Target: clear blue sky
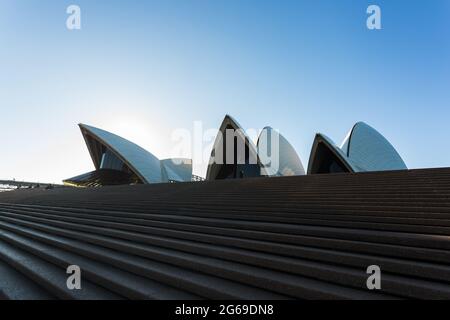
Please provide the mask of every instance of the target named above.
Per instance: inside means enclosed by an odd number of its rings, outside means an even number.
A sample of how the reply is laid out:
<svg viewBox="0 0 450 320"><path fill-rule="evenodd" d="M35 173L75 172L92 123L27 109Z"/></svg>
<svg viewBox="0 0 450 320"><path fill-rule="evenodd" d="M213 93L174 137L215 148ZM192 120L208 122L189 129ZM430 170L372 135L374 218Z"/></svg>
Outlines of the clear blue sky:
<svg viewBox="0 0 450 320"><path fill-rule="evenodd" d="M315 132L323 132L339 144L355 121L365 121L376 128L390 140L411 168L450 166L450 0L335 1L201 0L119 1L93 0L0 0L0 104L1 128L0 179L9 178L55 182L94 169L76 124L82 122L115 132L141 145L160 157L169 156L172 130L179 128L191 129L193 121L201 120L206 128L218 127L226 112L232 115L246 128L260 128L269 125L280 130L296 149L306 166ZM66 7L75 3L82 8L82 31L66 30ZM382 8L382 31L369 31L366 27L366 9L370 3Z"/></svg>

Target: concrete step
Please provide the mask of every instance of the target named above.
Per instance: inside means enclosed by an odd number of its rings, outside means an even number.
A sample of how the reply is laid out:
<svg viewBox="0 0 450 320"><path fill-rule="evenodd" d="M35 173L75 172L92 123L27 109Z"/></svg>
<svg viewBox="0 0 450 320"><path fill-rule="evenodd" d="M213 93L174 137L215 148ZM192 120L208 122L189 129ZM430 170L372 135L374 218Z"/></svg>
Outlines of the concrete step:
<svg viewBox="0 0 450 320"><path fill-rule="evenodd" d="M84 282L81 290L69 290L66 285L67 277L66 270L43 260L27 252L17 248L0 239L0 260L9 265L13 268L27 277L39 286L47 291L49 295L53 295L60 299L73 299L96 300L100 299L105 300L112 300L121 299L121 297L91 283L86 281Z"/></svg>
<svg viewBox="0 0 450 320"><path fill-rule="evenodd" d="M247 286L243 286L237 283L219 278L205 275L197 272L181 269L168 264L142 258L136 256L94 245L48 235L44 237L41 233L40 241L47 241L54 245L69 251L116 267L126 271L158 281L164 281L164 283L170 283L175 287L205 297L219 299L277 299L286 298L286 296L279 295ZM27 235L35 239L38 237L36 231L28 231ZM23 228L21 231L16 228L16 232L23 233ZM2 224L2 228L8 227ZM84 235L78 235L79 238Z"/></svg>
<svg viewBox="0 0 450 320"><path fill-rule="evenodd" d="M34 282L26 277L22 274L17 271L12 267L4 262L0 260L0 299L15 300L50 300L56 298L44 289L40 287Z"/></svg>
<svg viewBox="0 0 450 320"><path fill-rule="evenodd" d="M59 270L61 279L66 279L63 266L76 258L87 271L87 282L100 292L92 295L101 298L106 294L131 298L165 298L184 293L203 298L225 299L280 298L344 299L415 298L450 299L450 169L433 169L355 174L339 174L192 183L108 187L97 189L67 189L19 191L0 195L0 258L9 268L11 283L17 282L14 272L24 275L50 296L70 298L51 275ZM365 289L366 267L373 263L382 268L382 291L371 292ZM44 276L34 270L35 266L43 266ZM20 257L25 255L33 261L27 265ZM9 296L14 296L14 288L10 284Z"/></svg>
<svg viewBox="0 0 450 320"><path fill-rule="evenodd" d="M394 270L400 268L407 273L410 271L416 275L420 275L427 274L427 277L433 277L440 280L450 279L449 269L444 266L441 267L430 264L421 264L411 260L404 262L392 260L387 260L382 257L377 256L373 257L369 256L368 257L363 264L360 263L356 265L360 268L369 265L374 264L373 261L383 261L382 265L391 265L393 262L395 266ZM62 217L69 216L77 217L81 215L84 218L100 219L106 221L120 219L121 222L130 222L134 224L138 224L145 225L146 220L142 219L128 218L121 218L127 215L117 218L114 216L109 217L103 211L102 215L97 215L96 211L92 210L90 214L86 213L80 214L82 213L64 212L65 211L58 212ZM230 226L236 226L237 228L241 227L242 221L238 221L226 220L227 223L230 222ZM337 259L342 260L342 256L346 253L339 253L337 256L332 254L337 251L334 248L331 252L333 259ZM188 246L184 246L182 250L188 250L192 247L199 248L201 244L192 243ZM200 218L201 223L205 220L211 224L219 219L208 219ZM51 209L50 211L52 215L58 214L57 209ZM195 223L198 220L189 217L187 221ZM401 268L401 264L409 266L413 266L413 268ZM38 208L40 213L46 213L45 209ZM21 210L9 210L18 214ZM27 208L26 213L30 212L34 208ZM153 243L158 242L157 240L153 239ZM204 251L206 245L202 245ZM326 254L322 250L321 255ZM415 272L412 270L420 270L419 272ZM426 272L429 268L430 272ZM315 248L310 251L315 251Z"/></svg>
<svg viewBox="0 0 450 320"><path fill-rule="evenodd" d="M147 234L159 234L164 233L176 237L176 234L182 234L187 232L199 234L224 234L244 238L256 238L269 240L274 242L299 244L296 236L308 236L337 239L389 244L401 245L425 248L446 250L450 250L450 239L448 236L384 231L378 231L359 229L297 225L289 226L277 224L268 224L267 227L272 227L271 232L229 229L216 227L199 226L168 223L162 223L154 222L158 225L153 227L87 219L63 217L58 215L48 215L30 212L18 214L0 211L0 214L7 217L18 218L26 216L28 220L33 221L47 223L54 225L82 225L86 228L93 226L97 226L114 230L132 231Z"/></svg>
<svg viewBox="0 0 450 320"><path fill-rule="evenodd" d="M444 263L450 261L450 251L403 246L376 244L354 241L345 241L338 239L326 239L314 237L303 237L295 236L296 242L294 241L290 244L278 243L274 243L269 236L261 237L258 240L248 239L248 232L241 232L245 237L240 239L236 233L234 237L226 236L205 234L189 232L182 232L164 229L157 229L150 235L83 225L36 218L25 216L8 217L0 214L0 220L16 223L27 226L35 222L41 225L58 227L85 232L104 235L147 244L157 243L161 239L172 239L186 240L211 244L228 246L298 257L302 256L303 249L307 246L308 253L317 248L323 248L333 250L341 250L353 253L362 253L367 254L372 253L376 256L381 256L405 258L410 260L429 261ZM233 232L227 231L228 235Z"/></svg>
<svg viewBox="0 0 450 320"><path fill-rule="evenodd" d="M45 214L59 217L70 217L131 224L151 226L157 226L158 223L169 223L219 227L250 230L272 231L274 227L284 228L284 233L288 233L288 229L295 225L331 226L347 228L357 228L375 230L397 231L415 233L420 233L441 234L445 235L450 234L450 219L431 219L409 218L375 217L370 217L350 215L333 215L309 214L307 218L288 218L270 217L262 217L249 219L244 216L234 217L227 216L227 218L218 217L217 214L213 217L198 217L181 214L180 211L177 215L157 214L139 214L131 213L90 210L85 209L81 212L75 209L58 208L54 207L43 208L26 206L27 207L0 206L0 211L21 214Z"/></svg>
<svg viewBox="0 0 450 320"><path fill-rule="evenodd" d="M245 260L247 264L253 261L253 265L270 269L276 269L290 273L294 273L345 286L353 286L364 290L367 277L365 273L366 266L358 270L326 265L304 260L297 260L274 256L245 252L237 252L229 249L220 251L216 251L216 256L226 260L239 261ZM177 265L182 265L193 270L204 270L213 274L218 273L222 275L230 274L230 279L235 279L243 274L247 278L250 274L254 277L261 271L257 269L249 270L246 276L244 272L249 267L245 266L236 267L229 263L218 261L215 266L211 264L211 260L196 256L191 256L175 251L163 250L159 247L138 245L128 242L90 234L60 230L60 234L74 238L81 237L86 241L125 252L129 252L138 255ZM436 298L450 296L449 285L441 285L432 281L425 281L415 278L408 278L386 273L385 265L382 265L384 270L383 281L383 293L403 295L413 298L419 296L425 292ZM422 276L448 277L449 268L437 266L434 270L427 270L429 273ZM278 279L276 274L265 271L261 277L268 279ZM261 282L263 278L247 280L249 284ZM230 270L239 269L242 274L230 273ZM281 284L280 288L287 289L289 285ZM375 264L380 265L379 261L373 260ZM46 233L52 231L47 228ZM200 250L204 254L208 251ZM202 269L201 262L205 265ZM65 248L69 247L64 243ZM214 268L221 268L219 271ZM210 246L209 251L213 251Z"/></svg>
<svg viewBox="0 0 450 320"><path fill-rule="evenodd" d="M183 207L183 211L177 210L172 211L168 208L163 213L155 213L153 209L148 209L145 213L120 211L111 211L95 209L88 209L65 207L57 207L33 205L0 204L0 210L11 211L11 209L45 213L56 213L62 215L66 215L77 214L81 217L87 217L94 216L112 218L127 218L141 220L150 220L208 225L215 224L216 221L233 223L238 226L240 221L274 222L278 223L297 224L306 219L328 220L366 222L383 222L410 225L441 226L450 226L450 215L434 214L411 214L406 212L401 215L397 215L393 213L384 213L367 211L363 214L351 213L339 213L326 214L319 212L301 213L297 212L289 215L273 214L261 212L253 212L250 214L243 210L228 211L223 213L218 208L213 217L207 210L199 208L194 209L187 207Z"/></svg>
<svg viewBox="0 0 450 320"><path fill-rule="evenodd" d="M131 299L142 300L157 299L161 300L174 298L184 300L200 299L199 297L167 286L120 270L110 265L103 264L69 252L68 251L39 242L34 238L27 238L21 235L15 234L0 227L0 239L9 243L15 247L21 249L62 268L66 268L70 265L76 265L81 268L83 278L121 296Z"/></svg>

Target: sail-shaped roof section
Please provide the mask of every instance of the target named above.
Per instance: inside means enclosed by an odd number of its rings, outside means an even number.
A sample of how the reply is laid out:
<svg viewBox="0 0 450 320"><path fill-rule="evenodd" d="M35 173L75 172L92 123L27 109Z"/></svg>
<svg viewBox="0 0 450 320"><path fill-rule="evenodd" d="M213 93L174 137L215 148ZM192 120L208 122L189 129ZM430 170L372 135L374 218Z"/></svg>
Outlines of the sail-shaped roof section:
<svg viewBox="0 0 450 320"><path fill-rule="evenodd" d="M407 169L407 166L397 151L387 139L376 130L374 128L363 122L358 122L352 129L342 144L341 148L348 158L359 167L361 171L382 171Z"/></svg>
<svg viewBox="0 0 450 320"><path fill-rule="evenodd" d="M269 176L292 176L305 175L305 170L300 158L295 150L285 137L271 127L265 127L260 134L257 143L258 154L261 162L264 166Z"/></svg>
<svg viewBox="0 0 450 320"><path fill-rule="evenodd" d="M338 173L341 172L354 172L358 171L354 164L348 159L343 151L329 138L325 134L318 133L315 137L312 148L308 165L308 174Z"/></svg>
<svg viewBox="0 0 450 320"><path fill-rule="evenodd" d="M226 115L221 125L212 150L211 156L207 170L206 180L210 180L230 179L252 177L257 177L266 175L266 171L261 167L255 145L247 135L243 129L235 119L229 115ZM233 142L227 142L227 135L229 138L232 133ZM245 152L240 151L240 146L244 146Z"/></svg>
<svg viewBox="0 0 450 320"><path fill-rule="evenodd" d="M162 181L161 172L160 160L146 150L135 144L119 136L107 131L94 127L83 124L79 125L92 159L97 170L104 169L123 170L124 166L131 171L142 180L142 183L158 183Z"/></svg>
<svg viewBox="0 0 450 320"><path fill-rule="evenodd" d="M173 159L169 159L161 160L162 181L166 182L186 182L192 180L192 160L183 158L175 158Z"/></svg>
<svg viewBox="0 0 450 320"><path fill-rule="evenodd" d="M382 171L404 170L408 169L405 163L399 154L389 141L375 129L363 122L358 122L352 128L340 147L336 146L332 140L322 134L317 134L313 144L308 167L308 174L341 172L359 172Z"/></svg>

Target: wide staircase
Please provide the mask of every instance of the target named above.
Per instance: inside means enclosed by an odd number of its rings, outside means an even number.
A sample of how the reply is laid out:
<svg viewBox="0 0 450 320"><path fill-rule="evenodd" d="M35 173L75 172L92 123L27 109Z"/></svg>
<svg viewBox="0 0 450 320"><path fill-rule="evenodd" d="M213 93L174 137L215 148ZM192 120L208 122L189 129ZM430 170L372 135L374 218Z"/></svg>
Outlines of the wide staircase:
<svg viewBox="0 0 450 320"><path fill-rule="evenodd" d="M0 194L0 298L15 299L326 299L450 299L450 169L432 169L377 173L316 175L299 177L261 178L207 182L109 187L94 189L25 190ZM69 290L66 285L68 265L78 265L82 271L82 290ZM366 269L373 264L381 268L381 290L368 290Z"/></svg>

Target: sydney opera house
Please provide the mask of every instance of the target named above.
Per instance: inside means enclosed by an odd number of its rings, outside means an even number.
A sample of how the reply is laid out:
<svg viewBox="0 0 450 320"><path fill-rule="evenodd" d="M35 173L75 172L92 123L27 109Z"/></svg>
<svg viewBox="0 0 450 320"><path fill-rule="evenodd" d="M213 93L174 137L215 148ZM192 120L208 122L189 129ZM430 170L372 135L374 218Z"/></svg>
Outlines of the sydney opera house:
<svg viewBox="0 0 450 320"><path fill-rule="evenodd" d="M190 159L170 159L160 160L148 151L133 143L119 136L101 129L86 125L80 124L80 128L96 170L88 173L64 180L65 185L85 187L91 187L109 185L142 184L191 181L192 175L192 164Z"/></svg>
<svg viewBox="0 0 450 320"><path fill-rule="evenodd" d="M382 135L365 123L356 123L340 146L323 134L317 134L313 142L308 166L304 166L295 149L286 138L270 127L264 128L254 141L232 117L226 115L214 140L204 182L193 182L192 163L189 159L160 159L141 147L112 133L82 124L80 129L93 163L93 171L64 181L67 185L81 187L39 188L0 193L0 299L84 299L194 300L203 299L234 300L349 299L450 299L450 216L449 203L450 169L408 170L400 155ZM68 286L68 266L78 266L80 270L80 291ZM377 266L382 274L378 288L368 270Z"/></svg>
<svg viewBox="0 0 450 320"><path fill-rule="evenodd" d="M280 133L270 127L263 128L255 145L235 119L227 115L222 122L213 146L206 176L207 181L227 179L239 179L253 177L298 176L309 174L323 174L327 173L385 171L407 169L403 160L389 141L373 128L362 122L355 124L340 147L324 134L317 134L313 142L307 172L294 148ZM80 128L95 168L94 171L64 180L65 185L84 187L92 187L110 185L144 184L192 181L192 161L188 159L168 159L160 160L147 150L121 137L107 131L80 123Z"/></svg>
<svg viewBox="0 0 450 320"><path fill-rule="evenodd" d="M358 122L352 129L342 143L341 147L336 146L332 140L323 134L317 134L314 141L309 161L308 170L308 174L348 172L388 171L391 170L403 170L408 168L398 153L388 140L373 128L362 122Z"/></svg>

